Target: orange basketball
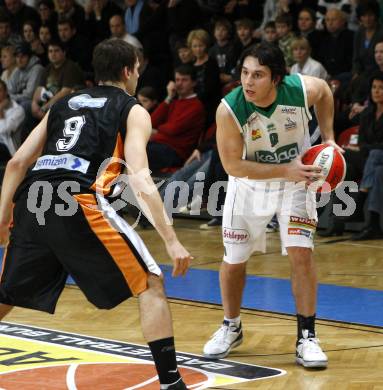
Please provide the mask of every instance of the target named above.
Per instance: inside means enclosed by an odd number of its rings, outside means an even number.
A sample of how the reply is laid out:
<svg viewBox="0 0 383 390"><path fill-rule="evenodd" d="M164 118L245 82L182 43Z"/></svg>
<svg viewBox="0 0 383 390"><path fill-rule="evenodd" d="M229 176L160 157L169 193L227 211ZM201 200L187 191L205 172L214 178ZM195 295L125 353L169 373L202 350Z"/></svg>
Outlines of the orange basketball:
<svg viewBox="0 0 383 390"><path fill-rule="evenodd" d="M302 162L307 165L314 165L322 168L323 179L318 180L315 184L315 188L317 192L331 192L343 181L346 174L346 163L344 158L341 153L332 146L324 144L316 145L308 149L304 154L302 158Z"/></svg>

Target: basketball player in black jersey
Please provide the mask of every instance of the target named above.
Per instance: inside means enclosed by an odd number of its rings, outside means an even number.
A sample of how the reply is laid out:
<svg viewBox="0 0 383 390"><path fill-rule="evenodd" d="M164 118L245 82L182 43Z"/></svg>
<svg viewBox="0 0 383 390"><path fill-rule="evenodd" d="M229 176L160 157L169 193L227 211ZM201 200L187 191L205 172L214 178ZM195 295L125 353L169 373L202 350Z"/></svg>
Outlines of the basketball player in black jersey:
<svg viewBox="0 0 383 390"><path fill-rule="evenodd" d="M150 176L141 174L148 169L146 145L151 133L150 115L133 98L138 78L138 61L134 48L122 40L105 40L95 48L92 60L99 86L71 94L54 104L7 165L2 187L0 207L0 243L4 245L8 243L0 281L0 320L15 306L29 308L53 313L69 273L89 300L99 308L111 309L132 295L139 297L142 330L152 352L162 389L186 389L177 368L171 317L163 287L161 271L138 235L113 209L107 199L113 188L112 184L126 165L132 178L131 185L152 216L153 223L165 243L166 249L174 264L172 276L185 275L192 257L178 240L172 227L167 223L161 199ZM120 161L102 165L110 156ZM36 215L43 206L44 214Z"/></svg>

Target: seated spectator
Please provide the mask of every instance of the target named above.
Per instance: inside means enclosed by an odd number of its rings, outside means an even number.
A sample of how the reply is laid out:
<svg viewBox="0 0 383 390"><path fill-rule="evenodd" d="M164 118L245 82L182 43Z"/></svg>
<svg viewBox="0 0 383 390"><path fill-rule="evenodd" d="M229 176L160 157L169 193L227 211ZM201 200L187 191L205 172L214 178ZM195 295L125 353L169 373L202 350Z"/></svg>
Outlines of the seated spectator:
<svg viewBox="0 0 383 390"><path fill-rule="evenodd" d="M57 34L57 24L58 16L55 10L55 6L52 0L39 0L37 8L40 16L41 25L48 26L51 32L55 34Z"/></svg>
<svg viewBox="0 0 383 390"><path fill-rule="evenodd" d="M82 35L77 32L76 25L72 19L59 18L58 25L58 33L60 41L65 45L67 58L77 62L83 71L92 71L91 60L92 49L89 42L86 37Z"/></svg>
<svg viewBox="0 0 383 390"><path fill-rule="evenodd" d="M57 38L55 33L51 29L48 25L41 25L39 31L39 37L40 41L44 47L47 53L48 44L53 40L56 40Z"/></svg>
<svg viewBox="0 0 383 390"><path fill-rule="evenodd" d="M10 20L8 16L2 12L0 12L0 47L9 46L14 46L14 47L22 43L22 38L20 34L11 31L11 27Z"/></svg>
<svg viewBox="0 0 383 390"><path fill-rule="evenodd" d="M33 20L36 24L40 24L40 19L38 14L36 10L32 7L28 6L21 0L4 0L5 8L7 12L10 22L11 31L20 35L22 34L22 27L24 22Z"/></svg>
<svg viewBox="0 0 383 390"><path fill-rule="evenodd" d="M259 40L253 37L254 23L251 19L243 18L235 22L236 29L236 33L238 40L238 47L237 49L240 54L249 47L254 44L259 42Z"/></svg>
<svg viewBox="0 0 383 390"><path fill-rule="evenodd" d="M347 20L351 13L351 0L319 0L317 7L317 29L324 29L325 26L324 21L328 11L331 9L336 9L342 12L346 15Z"/></svg>
<svg viewBox="0 0 383 390"><path fill-rule="evenodd" d="M48 63L47 54L43 45L39 38L38 30L38 26L32 21L28 21L23 24L23 38L25 42L29 43L29 44L34 55L35 55L40 59L40 63L45 67Z"/></svg>
<svg viewBox="0 0 383 390"><path fill-rule="evenodd" d="M195 60L193 53L191 49L185 40L181 40L176 43L175 48L177 55L177 57L176 62L177 66L183 64L193 64Z"/></svg>
<svg viewBox="0 0 383 390"><path fill-rule="evenodd" d="M311 54L314 59L317 59L318 54L317 52L320 45L320 41L322 40L322 32L315 28L316 24L316 20L315 11L310 8L304 8L299 12L298 19L298 35L306 38L309 42L312 49L312 54Z"/></svg>
<svg viewBox="0 0 383 390"><path fill-rule="evenodd" d="M128 33L125 28L125 23L122 15L118 14L114 14L109 20L110 37L113 38L117 38L121 39L135 47L140 50L143 50L143 47L140 41L134 36Z"/></svg>
<svg viewBox="0 0 383 390"><path fill-rule="evenodd" d="M6 46L1 49L1 64L3 71L1 75L1 80L5 81L7 85L12 75L16 69L17 68L16 61L15 52L15 48L12 46Z"/></svg>
<svg viewBox="0 0 383 390"><path fill-rule="evenodd" d="M214 58L209 57L208 50L210 39L209 34L204 30L200 29L198 30L192 30L189 34L187 40L195 58L195 61L193 65L196 73L196 82L195 91L198 97L204 105L207 113L207 124L209 125L214 121L216 108L217 108L221 95L221 89L218 66Z"/></svg>
<svg viewBox="0 0 383 390"><path fill-rule="evenodd" d="M122 11L116 4L109 0L87 0L85 7L85 18L87 33L91 40L94 45L105 39L109 37L109 21L113 15L121 14L122 16Z"/></svg>
<svg viewBox="0 0 383 390"><path fill-rule="evenodd" d="M0 160L2 163L9 160L14 154L19 144L18 140L16 139L22 123L24 119L24 109L9 97L6 84L3 80L0 80Z"/></svg>
<svg viewBox="0 0 383 390"><path fill-rule="evenodd" d="M140 89L137 94L137 98L141 105L150 113L152 113L157 107L159 103L158 96L156 90L153 88L148 86Z"/></svg>
<svg viewBox="0 0 383 390"><path fill-rule="evenodd" d="M357 15L360 22L360 26L355 35L353 55L353 65L352 69L353 77L359 75L365 71L370 72L376 69L376 66L374 60L374 49L376 42L383 40L383 28L379 23L379 15L380 11L378 3L374 0L369 0L360 4L359 4L356 10Z"/></svg>
<svg viewBox="0 0 383 390"><path fill-rule="evenodd" d="M233 80L233 70L235 67L239 57L239 53L234 44L231 40L231 30L232 30L230 22L226 19L217 19L214 24L214 32L215 44L210 48L209 53L209 57L215 58L219 68L221 84L225 84Z"/></svg>
<svg viewBox="0 0 383 390"><path fill-rule="evenodd" d="M372 174L375 170L376 166L383 163L383 115L383 72L377 71L371 76L370 93L370 105L361 113L360 120L360 125L358 139L358 146L354 145L344 146L345 151L344 155L347 165L347 171L345 180L357 181L361 180L360 191L356 199L356 213L348 217L344 218L335 216L333 225L326 232L318 232L322 236L338 235L342 233L344 229L344 223L363 220L364 217L362 213L364 203L367 197L366 191L370 188L372 181Z"/></svg>
<svg viewBox="0 0 383 390"><path fill-rule="evenodd" d="M345 79L350 80L351 76L350 72L352 65L353 41L354 33L346 28L346 15L341 11L337 9L329 9L326 14L325 20L326 28L321 39L316 58L325 67L331 78L342 80Z"/></svg>
<svg viewBox="0 0 383 390"><path fill-rule="evenodd" d="M278 44L284 55L285 60L287 68L290 68L294 63L291 46L293 40L295 36L292 31L292 22L290 14L281 14L276 18L275 22L278 39Z"/></svg>
<svg viewBox="0 0 383 390"><path fill-rule="evenodd" d="M303 37L293 39L291 46L294 61L297 62L291 67L290 74L298 73L311 76L317 77L327 81L328 77L327 72L321 63L315 60L310 56L311 52L311 48L309 43L307 39Z"/></svg>
<svg viewBox="0 0 383 390"><path fill-rule="evenodd" d="M57 0L58 14L58 19L62 19L71 20L79 33L83 33L86 34L85 21L85 13L84 9L73 0Z"/></svg>
<svg viewBox="0 0 383 390"><path fill-rule="evenodd" d="M32 52L29 44L25 43L17 47L15 51L17 68L11 77L8 83L8 90L10 97L23 107L26 113L30 112L32 99L34 91L40 83L42 75L44 69L39 60Z"/></svg>
<svg viewBox="0 0 383 390"><path fill-rule="evenodd" d="M190 155L196 146L205 125L205 111L201 102L197 97L194 90L196 83L195 72L193 66L183 65L175 69L175 82L170 81L167 87L168 96L156 109L152 114L153 134L148 144L147 149L148 153L149 167L152 171L156 172L163 168L168 167L181 166Z"/></svg>
<svg viewBox="0 0 383 390"><path fill-rule="evenodd" d="M275 22L273 21L269 21L265 26L264 31L263 29L262 39L263 41L274 44L278 44L278 39Z"/></svg>
<svg viewBox="0 0 383 390"><path fill-rule="evenodd" d="M42 119L45 114L53 104L61 98L69 94L76 85L84 84L83 72L77 64L66 58L65 47L61 42L56 42L52 41L48 47L48 52L49 64L44 70L40 85L36 90L33 96L32 105L32 116L38 120Z"/></svg>

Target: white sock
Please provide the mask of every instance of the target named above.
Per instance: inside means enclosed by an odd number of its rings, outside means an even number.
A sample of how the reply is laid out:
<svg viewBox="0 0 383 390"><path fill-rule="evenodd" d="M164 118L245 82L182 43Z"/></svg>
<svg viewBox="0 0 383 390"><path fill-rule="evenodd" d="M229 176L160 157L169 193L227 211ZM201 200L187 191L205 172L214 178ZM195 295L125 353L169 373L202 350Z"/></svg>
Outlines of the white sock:
<svg viewBox="0 0 383 390"><path fill-rule="evenodd" d="M235 325L233 326L239 327L241 321L240 316L239 316L235 318L228 318L224 316L224 320L229 322L230 325Z"/></svg>

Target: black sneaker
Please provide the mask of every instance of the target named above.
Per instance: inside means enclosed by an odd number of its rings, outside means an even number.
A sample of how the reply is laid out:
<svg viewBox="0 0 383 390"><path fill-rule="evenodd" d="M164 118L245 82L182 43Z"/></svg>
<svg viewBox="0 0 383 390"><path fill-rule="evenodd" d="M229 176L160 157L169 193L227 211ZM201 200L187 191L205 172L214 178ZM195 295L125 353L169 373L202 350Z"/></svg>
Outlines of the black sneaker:
<svg viewBox="0 0 383 390"><path fill-rule="evenodd" d="M181 379L174 384L173 384L166 388L166 390L188 390L188 389L182 379L181 377ZM160 387L160 389L163 389L163 387Z"/></svg>
<svg viewBox="0 0 383 390"><path fill-rule="evenodd" d="M207 230L217 228L222 226L222 217L214 217L208 222L204 224L200 225L200 229L205 230Z"/></svg>
<svg viewBox="0 0 383 390"><path fill-rule="evenodd" d="M383 232L380 230L374 229L374 228L370 226L365 228L360 232L355 234L351 237L352 242L353 241L372 240L378 239L382 239L383 237Z"/></svg>

